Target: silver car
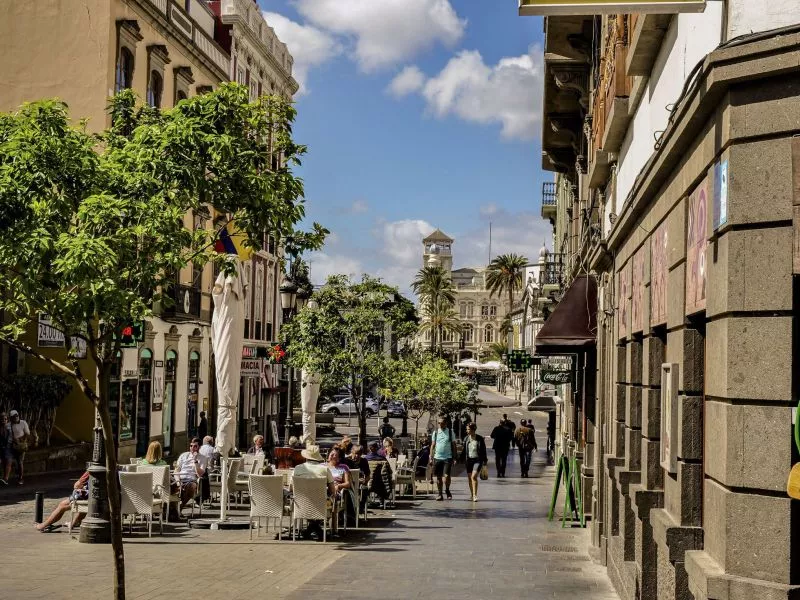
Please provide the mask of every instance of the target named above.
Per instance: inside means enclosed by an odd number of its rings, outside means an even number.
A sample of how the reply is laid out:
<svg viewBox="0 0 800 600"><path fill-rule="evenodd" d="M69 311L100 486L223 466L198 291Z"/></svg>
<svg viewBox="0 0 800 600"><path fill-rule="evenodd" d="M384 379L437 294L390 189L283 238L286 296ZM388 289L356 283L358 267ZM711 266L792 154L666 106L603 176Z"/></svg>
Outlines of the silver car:
<svg viewBox="0 0 800 600"><path fill-rule="evenodd" d="M351 396L340 397L336 396L332 402L322 405L320 412L329 413L336 415L357 415L357 409L355 401ZM371 417L378 413L378 404L373 398L366 398L366 417Z"/></svg>

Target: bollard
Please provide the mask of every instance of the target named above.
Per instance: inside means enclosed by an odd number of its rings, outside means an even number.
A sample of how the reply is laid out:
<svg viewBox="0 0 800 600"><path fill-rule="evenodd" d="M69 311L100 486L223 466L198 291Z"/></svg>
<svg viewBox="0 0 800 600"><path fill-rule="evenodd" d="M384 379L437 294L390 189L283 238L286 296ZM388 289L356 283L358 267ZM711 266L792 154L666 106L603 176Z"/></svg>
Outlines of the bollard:
<svg viewBox="0 0 800 600"><path fill-rule="evenodd" d="M43 519L43 514L44 496L43 492L35 492L35 523L42 523Z"/></svg>

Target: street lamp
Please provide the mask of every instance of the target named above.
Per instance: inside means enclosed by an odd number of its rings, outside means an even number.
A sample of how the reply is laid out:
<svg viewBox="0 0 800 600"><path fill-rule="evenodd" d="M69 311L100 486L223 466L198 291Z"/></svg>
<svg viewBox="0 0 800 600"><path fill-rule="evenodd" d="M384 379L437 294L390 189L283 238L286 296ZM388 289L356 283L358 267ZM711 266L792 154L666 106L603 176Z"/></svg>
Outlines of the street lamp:
<svg viewBox="0 0 800 600"><path fill-rule="evenodd" d="M311 290L306 287L299 287L288 275L284 280L279 289L281 298L281 304L284 314L284 321L288 322L295 316L296 312L302 310L307 304L311 296ZM287 441L294 426L293 417L293 396L294 394L293 385L295 377L295 372L294 368L290 366L288 375L287 396L287 413L284 430L284 437Z"/></svg>

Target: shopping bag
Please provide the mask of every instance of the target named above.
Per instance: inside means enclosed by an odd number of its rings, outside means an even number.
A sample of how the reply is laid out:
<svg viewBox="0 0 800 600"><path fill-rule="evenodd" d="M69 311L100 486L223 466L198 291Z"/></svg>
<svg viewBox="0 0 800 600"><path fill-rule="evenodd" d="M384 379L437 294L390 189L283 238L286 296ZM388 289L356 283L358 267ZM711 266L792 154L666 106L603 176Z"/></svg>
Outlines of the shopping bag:
<svg viewBox="0 0 800 600"><path fill-rule="evenodd" d="M480 471L480 472L479 476L481 480L487 480L488 478L488 469L487 465L483 465Z"/></svg>

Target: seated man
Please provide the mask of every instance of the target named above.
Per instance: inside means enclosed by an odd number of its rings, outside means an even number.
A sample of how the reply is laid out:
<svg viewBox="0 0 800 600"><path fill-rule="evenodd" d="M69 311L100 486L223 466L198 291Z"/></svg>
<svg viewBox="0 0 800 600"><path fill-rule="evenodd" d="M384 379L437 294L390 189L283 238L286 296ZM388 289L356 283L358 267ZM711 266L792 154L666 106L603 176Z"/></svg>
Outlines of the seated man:
<svg viewBox="0 0 800 600"><path fill-rule="evenodd" d="M384 461L386 460L385 456L379 454L379 444L375 441L371 441L368 445L369 452L363 457L368 461Z"/></svg>
<svg viewBox="0 0 800 600"><path fill-rule="evenodd" d="M384 502L391 496L392 485L392 475L390 467L385 457L378 454L379 443L373 441L368 444L369 452L364 458L370 463L379 462L384 463L372 468L368 485L369 492L376 494L380 500Z"/></svg>
<svg viewBox="0 0 800 600"><path fill-rule="evenodd" d="M89 492L89 473L87 470L76 482L73 487L73 491L69 497L61 501L58 505L42 524L35 524L36 529L42 532L51 532L60 527L54 524L62 519L64 514L70 510L72 501L88 500ZM72 523L73 528L78 526L87 514L79 512L75 517Z"/></svg>
<svg viewBox="0 0 800 600"><path fill-rule="evenodd" d="M293 480L298 478L323 478L327 481L328 497L334 497L336 492L334 477L320 453L320 449L318 445L308 445L301 453L306 462L296 466L293 473ZM322 529L319 521L313 521L309 520L307 528L301 533L301 537L308 539L315 537L322 540Z"/></svg>
<svg viewBox="0 0 800 600"><path fill-rule="evenodd" d="M196 437L191 440L189 450L180 455L177 462L177 478L181 486L181 501L179 510L197 495L198 480L205 474L207 466L207 460L205 456L199 452L200 448L200 439Z"/></svg>

